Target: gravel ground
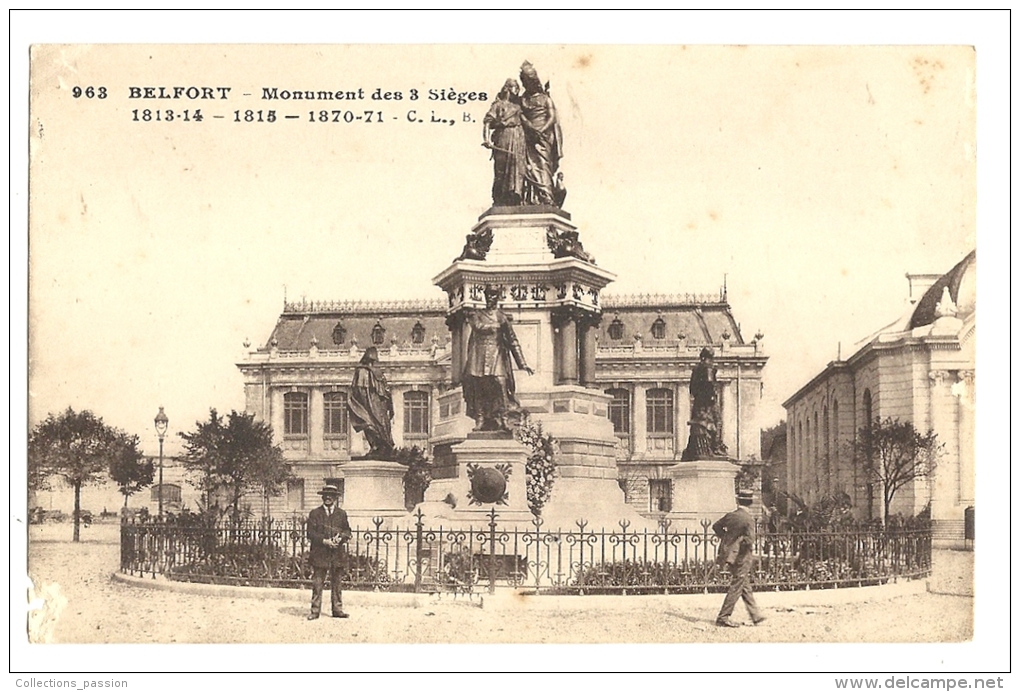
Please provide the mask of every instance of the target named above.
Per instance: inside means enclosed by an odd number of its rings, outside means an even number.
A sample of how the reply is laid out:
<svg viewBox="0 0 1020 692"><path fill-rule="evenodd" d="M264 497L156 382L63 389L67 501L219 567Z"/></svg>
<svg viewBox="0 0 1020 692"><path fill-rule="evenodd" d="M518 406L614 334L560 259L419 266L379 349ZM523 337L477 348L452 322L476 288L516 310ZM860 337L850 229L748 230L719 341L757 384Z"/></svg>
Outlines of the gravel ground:
<svg viewBox="0 0 1020 692"><path fill-rule="evenodd" d="M31 606L27 626L31 642L62 643L517 643L850 642L957 642L971 639L973 630L973 552L936 551L929 592L830 605L798 606L770 603L770 593L758 596L768 620L761 627L715 628L714 619L723 595L714 598L673 596L664 607L663 600L629 596L609 607L554 609L525 609L510 611L446 597L432 600L422 607L379 606L379 598L367 605L355 605L356 598L348 598L351 619L306 621L307 602L299 599L258 599L139 588L110 579L118 564L117 525L95 525L82 531L82 543L71 544L69 525L31 526L29 556ZM746 611L739 605L735 620L746 619Z"/></svg>

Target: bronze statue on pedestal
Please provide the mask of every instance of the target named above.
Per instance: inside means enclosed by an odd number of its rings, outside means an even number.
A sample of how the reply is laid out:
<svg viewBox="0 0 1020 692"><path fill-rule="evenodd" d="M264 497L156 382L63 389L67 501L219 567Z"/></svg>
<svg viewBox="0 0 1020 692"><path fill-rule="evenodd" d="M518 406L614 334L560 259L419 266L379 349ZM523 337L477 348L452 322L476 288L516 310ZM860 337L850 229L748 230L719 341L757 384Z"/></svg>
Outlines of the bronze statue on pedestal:
<svg viewBox="0 0 1020 692"><path fill-rule="evenodd" d="M562 157L562 134L555 106L549 94L549 84L543 85L534 67L527 61L521 66L520 81L524 88L523 94L519 94L518 81L507 79L483 121L483 146L491 150L494 167L492 194L493 204L497 206L523 206L546 205L562 207L566 193L558 163Z"/></svg>
<svg viewBox="0 0 1020 692"><path fill-rule="evenodd" d="M690 387L692 403L689 440L680 460L687 461L710 459L728 459L728 449L721 439L721 416L719 408L717 386L717 369L714 365L714 353L711 348L706 347L701 350L699 363L692 372Z"/></svg>
<svg viewBox="0 0 1020 692"><path fill-rule="evenodd" d="M370 448L365 458L387 460L392 459L395 445L392 435L391 420L394 414L391 392L384 376L378 366L379 360L377 347L369 346L355 369L348 405L353 429L358 432L363 432Z"/></svg>
<svg viewBox="0 0 1020 692"><path fill-rule="evenodd" d="M527 363L511 324L498 305L500 292L497 286L486 286L484 290L486 308L466 310L466 320L471 330L461 379L467 415L476 421L475 431L510 431L521 409L516 393L513 365L529 373L534 373Z"/></svg>

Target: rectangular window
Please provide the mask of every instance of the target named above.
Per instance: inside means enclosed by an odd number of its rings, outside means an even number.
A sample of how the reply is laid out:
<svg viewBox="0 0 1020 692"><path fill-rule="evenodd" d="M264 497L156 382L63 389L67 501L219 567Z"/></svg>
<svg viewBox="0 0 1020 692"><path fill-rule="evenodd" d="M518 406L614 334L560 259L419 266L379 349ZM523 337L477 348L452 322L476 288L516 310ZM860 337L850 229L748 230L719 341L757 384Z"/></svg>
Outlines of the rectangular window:
<svg viewBox="0 0 1020 692"><path fill-rule="evenodd" d="M348 421L347 394L343 392L325 392L323 396L324 416L324 436L338 438L346 437L348 433Z"/></svg>
<svg viewBox="0 0 1020 692"><path fill-rule="evenodd" d="M288 510L297 511L304 509L304 479L292 479L287 482L287 506Z"/></svg>
<svg viewBox="0 0 1020 692"><path fill-rule="evenodd" d="M427 436L429 432L429 392L415 391L404 392L403 400L404 412L404 434L414 436Z"/></svg>
<svg viewBox="0 0 1020 692"><path fill-rule="evenodd" d="M670 479L649 479L649 510L653 512L668 512L672 511L672 484Z"/></svg>
<svg viewBox="0 0 1020 692"><path fill-rule="evenodd" d="M671 390L665 389L649 389L646 395L646 412L647 433L658 434L672 434L674 429L673 394Z"/></svg>
<svg viewBox="0 0 1020 692"><path fill-rule="evenodd" d="M308 394L301 392L289 392L284 395L284 435L308 435Z"/></svg>
<svg viewBox="0 0 1020 692"><path fill-rule="evenodd" d="M610 421L613 423L614 431L619 434L626 434L630 432L630 402L629 391L622 389L609 389L606 393L612 396L608 409Z"/></svg>

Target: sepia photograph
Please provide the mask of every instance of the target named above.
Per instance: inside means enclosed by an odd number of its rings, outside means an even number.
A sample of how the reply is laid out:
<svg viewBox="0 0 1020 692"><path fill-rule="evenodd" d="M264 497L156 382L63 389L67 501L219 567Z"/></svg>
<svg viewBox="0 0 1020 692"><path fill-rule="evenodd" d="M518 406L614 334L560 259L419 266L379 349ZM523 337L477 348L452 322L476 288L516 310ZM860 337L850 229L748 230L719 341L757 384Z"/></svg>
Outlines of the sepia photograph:
<svg viewBox="0 0 1020 692"><path fill-rule="evenodd" d="M741 41L713 16L665 14L715 25L703 40L609 34L589 40L553 30L580 15L511 13L512 37L493 12L462 16L471 37L425 42L357 13L283 13L287 22L374 21L366 37L248 38L50 38L25 42L27 130L12 130L12 148L26 150L27 188L11 192L28 228L13 218L11 236L23 236L25 301L24 391L11 381L11 597L12 672L293 671L293 649L249 646L300 644L326 661L312 672L530 670L530 663L473 662L479 651L532 651L545 670L642 670L710 674L716 671L933 673L912 686L937 686L937 672L966 673L956 686L985 687L988 671L1009 671L1000 645L978 651L1002 624L982 618L975 602L1005 588L1008 492L987 428L1008 425L984 346L1000 335L976 333L978 309L994 331L1009 295L985 280L1005 268L1004 211L981 211L986 180L980 156L998 146L979 125L985 53L966 40L804 40L806 33ZM840 19L841 13L788 13L806 23ZM196 650L194 665L158 660ZM977 495L988 510L977 539ZM978 590L975 566L996 582Z"/></svg>

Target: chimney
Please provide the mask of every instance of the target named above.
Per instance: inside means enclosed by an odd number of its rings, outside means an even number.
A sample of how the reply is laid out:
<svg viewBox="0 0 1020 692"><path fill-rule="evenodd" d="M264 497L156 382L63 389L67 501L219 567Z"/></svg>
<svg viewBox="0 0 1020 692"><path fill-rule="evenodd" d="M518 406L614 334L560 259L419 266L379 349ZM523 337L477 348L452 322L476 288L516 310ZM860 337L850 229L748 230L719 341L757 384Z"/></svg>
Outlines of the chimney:
<svg viewBox="0 0 1020 692"><path fill-rule="evenodd" d="M942 274L910 273L906 273L906 277L908 281L909 288L908 299L911 305L916 304L930 287L941 278Z"/></svg>

